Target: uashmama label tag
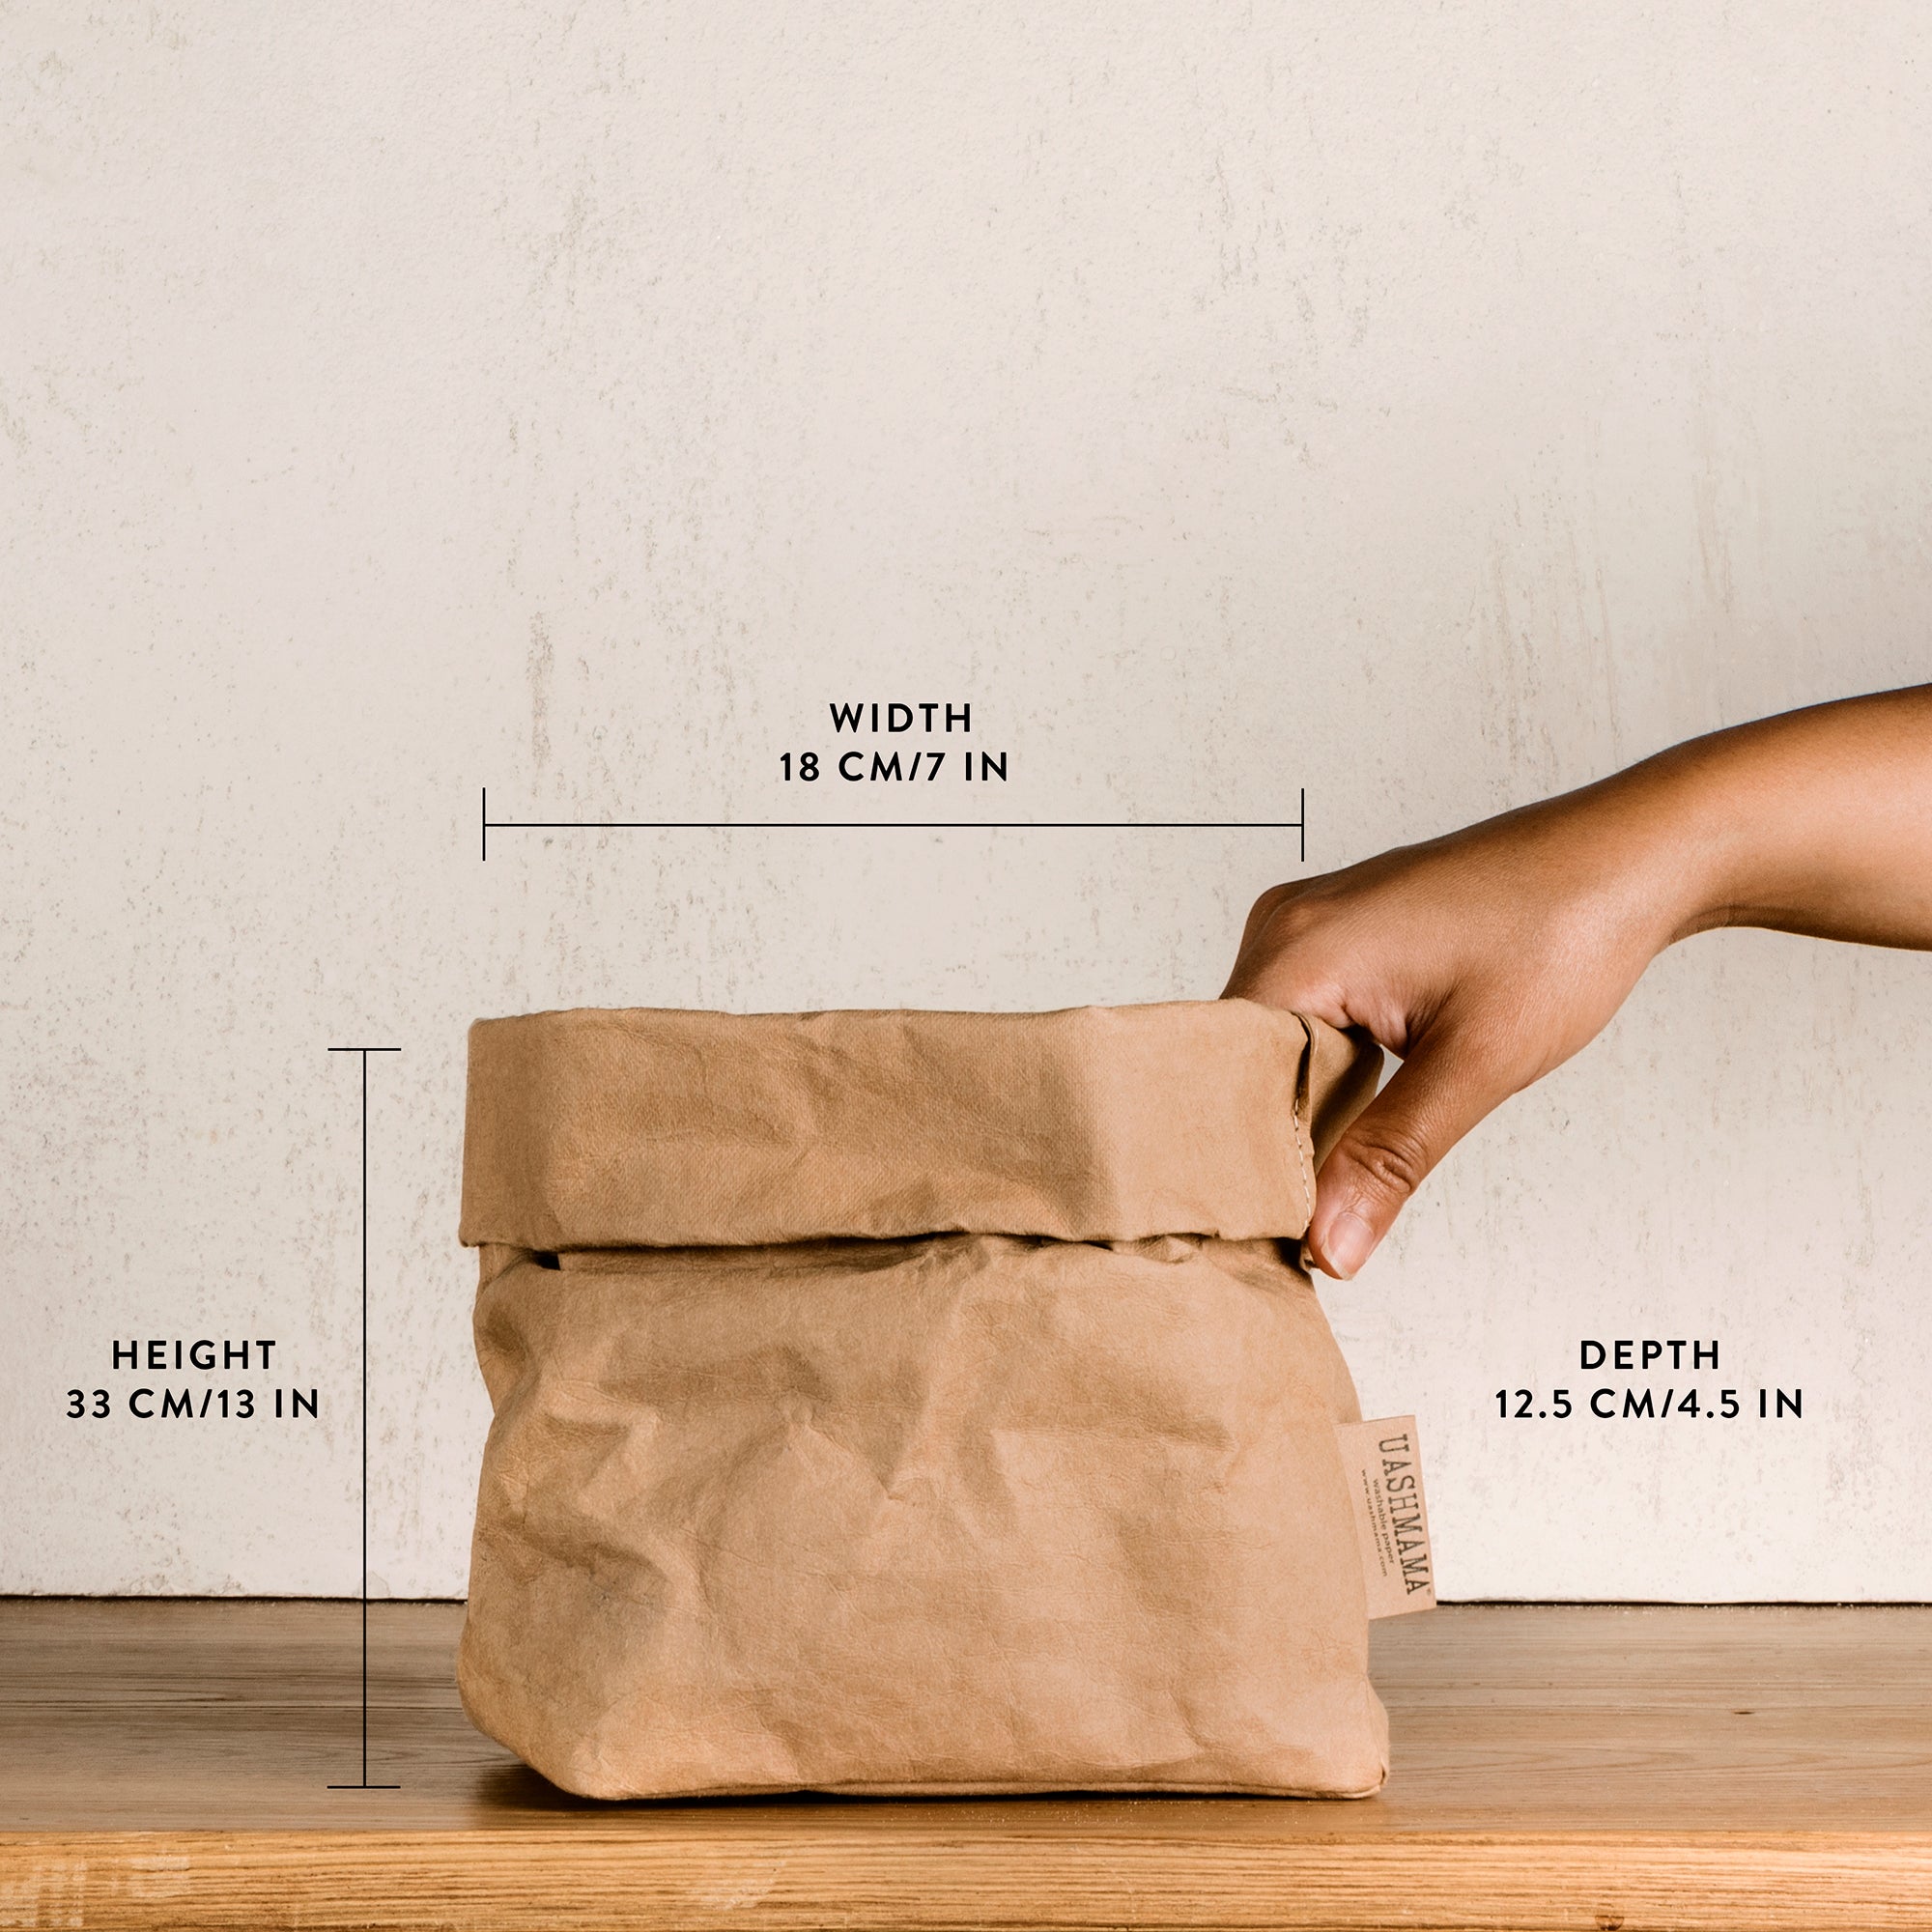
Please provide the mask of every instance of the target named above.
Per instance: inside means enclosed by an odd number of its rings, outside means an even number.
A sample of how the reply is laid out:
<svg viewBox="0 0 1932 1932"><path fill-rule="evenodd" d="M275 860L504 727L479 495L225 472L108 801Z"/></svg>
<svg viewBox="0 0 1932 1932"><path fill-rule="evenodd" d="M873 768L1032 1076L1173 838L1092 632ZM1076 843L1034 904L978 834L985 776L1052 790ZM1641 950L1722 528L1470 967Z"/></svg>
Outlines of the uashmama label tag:
<svg viewBox="0 0 1932 1932"><path fill-rule="evenodd" d="M1435 1605L1433 1565L1414 1416L1401 1416L1336 1425L1350 1490L1367 1587L1368 1616L1373 1619L1433 1608Z"/></svg>

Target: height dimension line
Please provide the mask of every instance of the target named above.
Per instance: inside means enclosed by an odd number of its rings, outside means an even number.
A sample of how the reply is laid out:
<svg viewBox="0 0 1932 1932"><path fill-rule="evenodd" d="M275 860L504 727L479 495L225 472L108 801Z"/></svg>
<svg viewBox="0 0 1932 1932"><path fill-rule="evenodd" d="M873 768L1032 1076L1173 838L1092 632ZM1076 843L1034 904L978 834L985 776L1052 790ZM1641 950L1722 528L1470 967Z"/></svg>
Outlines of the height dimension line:
<svg viewBox="0 0 1932 1932"><path fill-rule="evenodd" d="M489 819L486 787L481 789L481 859L487 862L489 834L494 831L630 830L662 831L873 830L952 830L976 831L1065 830L1129 830L1296 831L1301 862L1306 860L1305 788L1298 788L1297 819L1291 821L961 821L841 819L760 821L731 820L696 821L527 821Z"/></svg>
<svg viewBox="0 0 1932 1932"><path fill-rule="evenodd" d="M360 1437L361 1472L360 1499L361 1519L360 1634L361 1659L361 1776L358 1782L328 1785L330 1790L397 1790L398 1784L371 1784L368 1776L369 1723L369 1628L368 1559L369 1526L368 1498L369 1452L368 1415L369 1398L368 1186L368 1056L372 1053L401 1053L400 1046L330 1046L328 1053L355 1053L360 1058L360 1089L361 1415Z"/></svg>

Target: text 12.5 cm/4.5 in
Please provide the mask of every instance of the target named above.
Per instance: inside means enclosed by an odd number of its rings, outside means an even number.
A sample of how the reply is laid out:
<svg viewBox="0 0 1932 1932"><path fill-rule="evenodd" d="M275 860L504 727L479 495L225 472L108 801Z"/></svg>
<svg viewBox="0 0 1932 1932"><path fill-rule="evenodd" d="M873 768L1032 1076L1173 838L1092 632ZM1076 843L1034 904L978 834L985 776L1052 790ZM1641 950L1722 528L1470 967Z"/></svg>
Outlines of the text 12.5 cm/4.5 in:
<svg viewBox="0 0 1932 1932"><path fill-rule="evenodd" d="M1508 1420L1564 1420L1581 1416L1601 1420L1638 1419L1802 1419L1804 1390L1776 1388L1701 1390L1695 1387L1664 1389L1602 1386L1584 1392L1555 1387L1543 1396L1528 1388L1496 1390L1499 1417Z"/></svg>

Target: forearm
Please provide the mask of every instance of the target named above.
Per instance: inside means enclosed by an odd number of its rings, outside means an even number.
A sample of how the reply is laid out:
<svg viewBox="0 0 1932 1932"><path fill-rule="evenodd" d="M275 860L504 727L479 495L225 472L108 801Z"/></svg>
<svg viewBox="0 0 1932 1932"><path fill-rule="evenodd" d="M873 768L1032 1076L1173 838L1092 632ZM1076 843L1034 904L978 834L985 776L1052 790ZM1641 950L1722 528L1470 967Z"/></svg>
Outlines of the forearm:
<svg viewBox="0 0 1932 1932"><path fill-rule="evenodd" d="M1638 860L1636 878L1657 913L1657 945L1719 925L1754 925L1867 944L1932 949L1932 686L1815 706L1690 741L1566 800L1604 841L1624 838Z"/></svg>

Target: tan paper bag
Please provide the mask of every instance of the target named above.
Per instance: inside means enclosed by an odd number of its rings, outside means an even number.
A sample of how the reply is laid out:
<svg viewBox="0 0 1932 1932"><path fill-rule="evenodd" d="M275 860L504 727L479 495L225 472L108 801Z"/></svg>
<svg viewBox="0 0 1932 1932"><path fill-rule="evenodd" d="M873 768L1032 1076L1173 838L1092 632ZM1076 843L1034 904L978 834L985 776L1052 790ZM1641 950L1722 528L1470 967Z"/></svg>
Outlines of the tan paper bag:
<svg viewBox="0 0 1932 1932"><path fill-rule="evenodd" d="M461 1238L483 1249L475 1338L496 1412L482 1473L459 1684L475 1722L567 1790L606 1798L788 1790L909 1793L1093 1790L1365 1795L1386 1775L1386 1719L1368 1680L1364 1579L1335 1426L1360 1417L1350 1380L1293 1244L1307 1227L1319 1152L1375 1089L1379 1052L1318 1023L1239 1001L1041 1013L569 1011L476 1023L471 1032Z"/></svg>

